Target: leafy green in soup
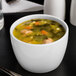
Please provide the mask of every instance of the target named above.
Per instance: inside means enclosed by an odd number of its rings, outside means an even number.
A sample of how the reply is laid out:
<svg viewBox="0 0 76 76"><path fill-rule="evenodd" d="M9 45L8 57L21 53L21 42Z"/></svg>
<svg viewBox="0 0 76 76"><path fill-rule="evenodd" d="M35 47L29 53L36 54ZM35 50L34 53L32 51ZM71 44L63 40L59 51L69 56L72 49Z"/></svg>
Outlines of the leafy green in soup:
<svg viewBox="0 0 76 76"><path fill-rule="evenodd" d="M62 38L65 33L65 30L62 26L62 25L55 21L46 19L32 19L27 21L26 21L16 26L14 30L13 31L13 35L18 39L24 42L32 44L46 44L51 43L61 38L61 36Z"/></svg>

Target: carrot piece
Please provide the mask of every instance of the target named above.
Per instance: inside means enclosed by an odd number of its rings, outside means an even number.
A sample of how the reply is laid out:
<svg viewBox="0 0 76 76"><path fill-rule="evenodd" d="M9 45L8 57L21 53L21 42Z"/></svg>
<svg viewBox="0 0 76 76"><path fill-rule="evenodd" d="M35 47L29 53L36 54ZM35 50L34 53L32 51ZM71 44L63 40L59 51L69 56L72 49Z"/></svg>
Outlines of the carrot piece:
<svg viewBox="0 0 76 76"><path fill-rule="evenodd" d="M27 26L24 28L29 30L33 28L34 27L28 26Z"/></svg>
<svg viewBox="0 0 76 76"><path fill-rule="evenodd" d="M47 35L49 33L47 31L43 30L40 32L44 35Z"/></svg>
<svg viewBox="0 0 76 76"><path fill-rule="evenodd" d="M35 25L39 25L40 23L39 22L35 22Z"/></svg>

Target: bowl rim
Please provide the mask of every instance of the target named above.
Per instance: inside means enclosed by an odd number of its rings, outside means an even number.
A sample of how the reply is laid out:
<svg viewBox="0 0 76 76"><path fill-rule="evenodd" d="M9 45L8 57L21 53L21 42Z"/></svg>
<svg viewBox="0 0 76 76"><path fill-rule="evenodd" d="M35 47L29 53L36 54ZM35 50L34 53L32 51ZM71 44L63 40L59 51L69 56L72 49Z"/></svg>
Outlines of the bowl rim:
<svg viewBox="0 0 76 76"><path fill-rule="evenodd" d="M67 24L61 19L57 17L51 15L43 14L32 14L34 15L30 15L22 17L18 19L11 25L10 30L10 37L12 37L17 41L23 44L29 45L32 46L47 46L45 45L49 46L47 45L52 45L57 43L63 39L68 33L69 32L69 28ZM33 17L34 16L46 16L52 18L54 18L62 22L66 28L65 31L66 29L66 31L63 37L62 37L56 41L52 43L44 44L32 44L24 42L16 38L13 34L12 28L15 23L22 19L29 17ZM16 24L15 28L17 26ZM24 22L24 21L23 20L23 22ZM20 22L19 23L20 25Z"/></svg>

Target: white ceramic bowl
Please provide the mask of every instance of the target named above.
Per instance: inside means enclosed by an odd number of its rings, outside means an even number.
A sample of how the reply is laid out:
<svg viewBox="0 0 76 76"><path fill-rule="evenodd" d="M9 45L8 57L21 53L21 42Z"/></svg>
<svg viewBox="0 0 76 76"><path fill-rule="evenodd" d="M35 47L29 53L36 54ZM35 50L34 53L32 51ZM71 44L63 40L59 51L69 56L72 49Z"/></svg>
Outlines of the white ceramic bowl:
<svg viewBox="0 0 76 76"><path fill-rule="evenodd" d="M18 61L23 68L29 71L37 73L43 73L51 71L57 68L60 64L64 56L66 50L68 39L68 32L69 32L67 24L62 20L50 15L41 14L37 14L35 15L31 15L23 17L19 19L13 23L10 29L11 42L12 44L13 50ZM66 32L64 36L60 39L52 43L48 44L29 44L21 41L14 37L13 32L14 28L19 24L23 22L31 19L36 19L34 18L48 19L53 20L58 22L65 28Z"/></svg>

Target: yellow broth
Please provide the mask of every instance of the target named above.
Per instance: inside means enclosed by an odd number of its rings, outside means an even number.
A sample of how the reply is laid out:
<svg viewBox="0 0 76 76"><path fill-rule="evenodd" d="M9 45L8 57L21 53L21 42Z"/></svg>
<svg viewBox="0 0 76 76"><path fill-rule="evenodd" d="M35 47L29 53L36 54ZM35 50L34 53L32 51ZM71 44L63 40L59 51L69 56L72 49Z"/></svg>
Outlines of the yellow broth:
<svg viewBox="0 0 76 76"><path fill-rule="evenodd" d="M46 19L32 19L27 21L26 21L16 26L14 30L13 31L13 35L18 39L24 42L32 44L46 44L51 43L61 38L61 36L62 38L65 33L65 30L62 26L62 25L55 21Z"/></svg>

